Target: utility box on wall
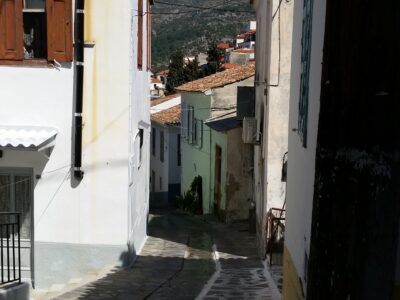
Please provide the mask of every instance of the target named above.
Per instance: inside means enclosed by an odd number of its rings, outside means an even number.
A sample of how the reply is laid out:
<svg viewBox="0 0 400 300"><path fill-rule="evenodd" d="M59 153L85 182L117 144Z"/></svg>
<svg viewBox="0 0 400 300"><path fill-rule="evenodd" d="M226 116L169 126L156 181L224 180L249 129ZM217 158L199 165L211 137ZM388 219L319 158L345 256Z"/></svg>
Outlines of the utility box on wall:
<svg viewBox="0 0 400 300"><path fill-rule="evenodd" d="M257 144L257 120L254 118L249 118L245 117L243 120L243 128L242 135L243 143L248 144Z"/></svg>
<svg viewBox="0 0 400 300"><path fill-rule="evenodd" d="M239 86L237 89L237 118L238 120L242 120L246 117L255 117L255 90L254 86Z"/></svg>

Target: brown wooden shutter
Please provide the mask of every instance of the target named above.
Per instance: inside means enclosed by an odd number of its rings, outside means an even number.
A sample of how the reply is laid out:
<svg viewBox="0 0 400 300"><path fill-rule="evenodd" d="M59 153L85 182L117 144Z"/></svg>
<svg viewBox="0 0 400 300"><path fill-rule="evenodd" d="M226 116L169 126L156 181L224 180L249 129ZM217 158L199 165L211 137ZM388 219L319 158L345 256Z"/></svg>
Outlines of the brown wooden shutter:
<svg viewBox="0 0 400 300"><path fill-rule="evenodd" d="M150 71L151 69L151 23L150 4L150 0L147 0L147 15L146 13L147 19L147 23L146 27L147 35L147 70Z"/></svg>
<svg viewBox="0 0 400 300"><path fill-rule="evenodd" d="M72 61L72 0L47 0L46 8L47 16L48 60L56 60L60 62L65 62Z"/></svg>
<svg viewBox="0 0 400 300"><path fill-rule="evenodd" d="M24 55L23 50L23 27L22 4L22 0L0 0L0 59L5 60L22 60Z"/></svg>
<svg viewBox="0 0 400 300"><path fill-rule="evenodd" d="M143 64L143 0L138 0L138 40L137 65L139 70L142 70Z"/></svg>

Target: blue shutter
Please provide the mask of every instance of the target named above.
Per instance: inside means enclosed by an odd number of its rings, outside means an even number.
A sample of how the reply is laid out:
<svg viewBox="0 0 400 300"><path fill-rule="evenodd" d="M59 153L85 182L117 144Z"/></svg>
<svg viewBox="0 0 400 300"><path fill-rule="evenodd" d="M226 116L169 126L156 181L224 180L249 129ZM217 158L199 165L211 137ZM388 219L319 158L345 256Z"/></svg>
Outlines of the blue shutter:
<svg viewBox="0 0 400 300"><path fill-rule="evenodd" d="M302 142L304 148L307 146L307 136L308 114L309 92L309 78L311 58L312 25L313 9L313 0L304 0L303 14L302 37L301 68L300 96L299 103L298 129L298 133Z"/></svg>

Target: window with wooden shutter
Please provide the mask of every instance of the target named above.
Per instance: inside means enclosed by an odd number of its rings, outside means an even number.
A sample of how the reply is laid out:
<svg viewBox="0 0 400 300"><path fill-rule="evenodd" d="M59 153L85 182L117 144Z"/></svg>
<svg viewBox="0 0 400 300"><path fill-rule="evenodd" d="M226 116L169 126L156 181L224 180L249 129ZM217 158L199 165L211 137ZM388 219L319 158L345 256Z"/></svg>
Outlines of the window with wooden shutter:
<svg viewBox="0 0 400 300"><path fill-rule="evenodd" d="M146 15L147 23L146 27L147 37L147 51L146 55L147 61L147 70L150 71L151 69L151 23L150 4L150 0L147 0L147 11Z"/></svg>
<svg viewBox="0 0 400 300"><path fill-rule="evenodd" d="M142 70L143 64L143 0L138 0L138 41L137 60L137 66L139 70Z"/></svg>
<svg viewBox="0 0 400 300"><path fill-rule="evenodd" d="M16 0L0 0L0 60L23 60L23 24L22 5L22 1Z"/></svg>
<svg viewBox="0 0 400 300"><path fill-rule="evenodd" d="M47 14L47 30L48 34L47 38L48 44L48 60L52 61L56 60L62 62L72 61L72 0L47 0L46 10Z"/></svg>

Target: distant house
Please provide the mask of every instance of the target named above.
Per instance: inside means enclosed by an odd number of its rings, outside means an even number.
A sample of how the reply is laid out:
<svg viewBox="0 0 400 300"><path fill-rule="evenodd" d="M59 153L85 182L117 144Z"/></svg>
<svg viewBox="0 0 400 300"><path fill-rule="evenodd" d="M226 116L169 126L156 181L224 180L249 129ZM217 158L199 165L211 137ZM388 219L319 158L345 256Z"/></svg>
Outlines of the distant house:
<svg viewBox="0 0 400 300"><path fill-rule="evenodd" d="M239 135L237 128L241 127L234 119L234 115L237 105L237 95L239 87L250 87L254 85L255 66L253 62L239 67L227 70L180 86L176 89L182 93L182 129L181 134L182 168L181 193L183 193L189 189L194 177L200 175L202 179L203 214L215 212L224 217L229 216L227 209L232 208L231 216L235 218L245 218L248 207L247 197L243 196L237 209L234 204L230 206L227 196L233 196L231 193L242 192L244 187L242 181L239 185L240 180L245 180L249 178L240 179L236 172L246 172L245 167L232 164L232 167L241 169L237 170L227 168L228 163L236 154L236 162L241 161L243 156L243 147L237 145ZM233 117L234 126L226 126L225 122L230 122L229 116ZM222 122L222 127L218 125Z"/></svg>
<svg viewBox="0 0 400 300"><path fill-rule="evenodd" d="M214 189L214 212L225 222L248 219L253 196L253 149L252 145L243 143L242 137L243 133L241 121L238 118L236 108L229 111L220 111L212 117L206 120L207 130L210 130L211 140L211 183ZM251 106L251 98L246 99ZM253 90L255 90L251 87L247 87Z"/></svg>
<svg viewBox="0 0 400 300"><path fill-rule="evenodd" d="M255 59L255 51L254 49L250 49L240 48L241 49L236 49L229 52L229 57L228 61L229 63L238 64L242 65L247 63L250 61L254 61Z"/></svg>
<svg viewBox="0 0 400 300"><path fill-rule="evenodd" d="M163 97L165 94L165 84L163 84L162 80L152 77L150 79L150 95L152 99L157 98Z"/></svg>
<svg viewBox="0 0 400 300"><path fill-rule="evenodd" d="M164 70L160 71L155 74L155 78L156 78L161 81L163 85L166 85L167 83L167 79L169 72L169 70Z"/></svg>
<svg viewBox="0 0 400 300"><path fill-rule="evenodd" d="M235 48L243 48L244 46L245 38L246 38L245 34L240 34L236 36L235 41Z"/></svg>
<svg viewBox="0 0 400 300"><path fill-rule="evenodd" d="M151 121L150 164L150 207L165 207L172 204L176 196L180 194L181 170L181 164L180 137L181 133L180 126L181 110L180 106L181 102L181 97L179 93L151 101Z"/></svg>

